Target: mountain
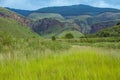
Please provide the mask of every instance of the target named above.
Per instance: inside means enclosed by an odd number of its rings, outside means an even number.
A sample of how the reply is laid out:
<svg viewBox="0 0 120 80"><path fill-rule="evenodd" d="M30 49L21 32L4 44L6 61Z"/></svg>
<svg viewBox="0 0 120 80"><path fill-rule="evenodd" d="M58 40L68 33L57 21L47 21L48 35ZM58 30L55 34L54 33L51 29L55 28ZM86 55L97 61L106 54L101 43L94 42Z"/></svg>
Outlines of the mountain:
<svg viewBox="0 0 120 80"><path fill-rule="evenodd" d="M60 7L49 7L40 9L35 11L35 12L46 13L58 13L62 15L63 16L72 16L87 15L92 15L92 16L100 14L106 12L120 12L120 10L116 9L108 8L99 8L86 5L84 5L80 4L80 5L64 6Z"/></svg>
<svg viewBox="0 0 120 80"><path fill-rule="evenodd" d="M64 17L59 14L53 13L32 13L30 14L26 17L34 21L35 21L46 18L51 18L59 20L62 20L60 21L64 20Z"/></svg>
<svg viewBox="0 0 120 80"><path fill-rule="evenodd" d="M8 9L15 12L24 16L26 16L33 12L34 11L24 10L23 10L11 8L5 7Z"/></svg>
<svg viewBox="0 0 120 80"><path fill-rule="evenodd" d="M58 20L49 18L45 18L34 22L33 24L32 22L32 29L36 32L40 34L41 36L48 37L57 36L64 32L65 31L74 31L72 30L77 31L81 34L80 30L80 26L79 26L74 23L65 22L61 22Z"/></svg>
<svg viewBox="0 0 120 80"><path fill-rule="evenodd" d="M26 38L29 37L37 37L39 36L28 27L27 26L26 27L27 23L28 20L20 15L17 14L11 11L4 8L1 8L0 6L0 35L6 36L4 35L6 34L7 35L11 35L15 37L22 37Z"/></svg>
<svg viewBox="0 0 120 80"><path fill-rule="evenodd" d="M79 16L69 17L69 19L67 19L75 23L81 27L81 32L86 34L87 33L95 33L100 30L108 27L112 27L116 25L115 24L120 20L120 11L119 13L108 12L104 13L94 16L85 15Z"/></svg>
<svg viewBox="0 0 120 80"><path fill-rule="evenodd" d="M115 25L116 25L117 21L110 21L106 22L103 22L94 24L91 26L91 30L90 33L96 33L101 30L112 27Z"/></svg>
<svg viewBox="0 0 120 80"><path fill-rule="evenodd" d="M21 23L22 24L23 24L27 26L29 25L30 21L30 20L23 16L14 12L12 12L12 11L5 8L0 7L0 16L7 18L11 18Z"/></svg>
<svg viewBox="0 0 120 80"><path fill-rule="evenodd" d="M109 28L108 28L101 30L98 32L96 34L97 37L120 37L120 21L119 24L116 25L116 26Z"/></svg>
<svg viewBox="0 0 120 80"><path fill-rule="evenodd" d="M67 27L71 28L71 29L77 26L77 31L81 32L79 33L88 34L95 33L103 29L115 26L116 22L118 22L120 19L120 10L111 8L102 8L94 7L86 5L79 4L81 5L64 6L56 7L50 7L42 8L38 10L30 11L23 10L11 9L9 10L15 11L15 12L27 17L29 19L33 21L32 24L30 21L30 24L33 30L41 35L47 35L47 37L50 33L50 36L54 34L55 35L62 33L62 29L63 30ZM47 29L46 27L47 24ZM56 23L57 21L57 25ZM61 25L62 23L62 27ZM66 25L68 26L65 26Z"/></svg>
<svg viewBox="0 0 120 80"><path fill-rule="evenodd" d="M87 15L92 15L92 16L107 12L120 12L120 10L111 8L102 8L94 7L86 5L81 4L79 5L66 6L54 7L50 7L42 8L38 10L31 11L23 10L9 8L7 8L22 15L27 16L31 13L35 12L38 13L55 13L59 14L63 16L72 16Z"/></svg>

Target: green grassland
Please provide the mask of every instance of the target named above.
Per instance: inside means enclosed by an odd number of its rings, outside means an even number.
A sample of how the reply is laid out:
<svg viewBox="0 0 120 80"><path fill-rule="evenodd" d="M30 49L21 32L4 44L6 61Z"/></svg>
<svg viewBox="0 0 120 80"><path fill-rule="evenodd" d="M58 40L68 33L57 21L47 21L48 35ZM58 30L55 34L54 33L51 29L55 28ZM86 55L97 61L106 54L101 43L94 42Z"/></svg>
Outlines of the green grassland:
<svg viewBox="0 0 120 80"><path fill-rule="evenodd" d="M33 50L28 50L27 53L23 50L22 54L20 51L7 52L9 53L3 54L1 52L0 57L0 80L119 80L120 76L120 50L106 49L108 50L96 48L86 47L73 46L71 49L64 51L55 52L53 51L47 50L44 52L35 51L35 49Z"/></svg>
<svg viewBox="0 0 120 80"><path fill-rule="evenodd" d="M33 13L29 15L28 18L30 18L30 19L35 21L46 18L51 18L56 19L61 21L64 20L64 16L63 18L60 14L50 13Z"/></svg>
<svg viewBox="0 0 120 80"><path fill-rule="evenodd" d="M4 18L0 17L0 29L1 35L6 35L4 34L9 35L11 35L15 37L25 37L23 38L30 37L38 37L38 35L29 28L14 20L9 18Z"/></svg>
<svg viewBox="0 0 120 80"><path fill-rule="evenodd" d="M83 44L79 46L80 45L73 44L71 45L63 41L62 42L56 41L45 40L40 38L18 38L20 39L11 36L8 36L4 37L0 37L0 80L119 80L120 76L120 50L111 48L109 49L105 47L106 48L101 48L89 47L92 43L89 45L83 45ZM112 43L110 42L109 42L110 44Z"/></svg>

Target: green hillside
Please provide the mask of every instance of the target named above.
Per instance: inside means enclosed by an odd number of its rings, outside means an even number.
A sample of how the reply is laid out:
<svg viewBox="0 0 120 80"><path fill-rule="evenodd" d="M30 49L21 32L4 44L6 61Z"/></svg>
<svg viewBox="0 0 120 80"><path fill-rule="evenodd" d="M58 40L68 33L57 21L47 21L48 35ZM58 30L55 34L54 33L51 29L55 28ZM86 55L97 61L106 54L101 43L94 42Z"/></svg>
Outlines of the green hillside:
<svg viewBox="0 0 120 80"><path fill-rule="evenodd" d="M31 19L31 20L35 20L34 21L46 18L52 18L60 20L64 20L64 19L60 14L50 13L32 13L27 17Z"/></svg>
<svg viewBox="0 0 120 80"><path fill-rule="evenodd" d="M96 35L96 36L103 37L120 37L120 25L117 25L111 28L109 28L99 31Z"/></svg>
<svg viewBox="0 0 120 80"><path fill-rule="evenodd" d="M12 13L11 12L10 10L0 7L0 12L8 14Z"/></svg>
<svg viewBox="0 0 120 80"><path fill-rule="evenodd" d="M23 38L32 37L37 37L38 35L29 28L30 27L25 26L27 22L24 22L28 20L27 19L20 15L15 13L16 12L13 12L5 8L0 7L0 35L4 35L2 36L7 35L12 35L14 37L25 37Z"/></svg>
<svg viewBox="0 0 120 80"><path fill-rule="evenodd" d="M32 37L39 36L35 33L29 28L14 20L9 18L4 18L0 17L0 32L3 33L5 33L7 35L11 35L15 37ZM3 35L4 35L5 34L3 34Z"/></svg>

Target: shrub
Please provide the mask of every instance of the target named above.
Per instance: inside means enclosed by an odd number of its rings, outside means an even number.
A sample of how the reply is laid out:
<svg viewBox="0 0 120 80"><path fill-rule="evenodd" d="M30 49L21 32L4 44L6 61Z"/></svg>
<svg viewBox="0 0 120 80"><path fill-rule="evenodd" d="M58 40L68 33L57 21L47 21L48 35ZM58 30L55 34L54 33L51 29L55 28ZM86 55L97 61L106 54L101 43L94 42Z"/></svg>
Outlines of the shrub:
<svg viewBox="0 0 120 80"><path fill-rule="evenodd" d="M66 34L65 37L67 39L71 39L75 37L70 33Z"/></svg>
<svg viewBox="0 0 120 80"><path fill-rule="evenodd" d="M54 36L52 36L52 41L55 41L56 39L56 37Z"/></svg>
<svg viewBox="0 0 120 80"><path fill-rule="evenodd" d="M118 22L117 23L116 25L120 25L120 21Z"/></svg>

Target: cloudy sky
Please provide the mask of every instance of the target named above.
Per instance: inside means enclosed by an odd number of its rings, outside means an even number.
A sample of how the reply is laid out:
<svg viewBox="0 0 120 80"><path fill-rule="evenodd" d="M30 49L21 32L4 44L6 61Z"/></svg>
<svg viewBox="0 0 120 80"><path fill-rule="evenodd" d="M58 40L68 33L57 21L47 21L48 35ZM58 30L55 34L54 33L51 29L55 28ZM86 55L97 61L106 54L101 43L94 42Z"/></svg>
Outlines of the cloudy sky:
<svg viewBox="0 0 120 80"><path fill-rule="evenodd" d="M52 6L65 6L69 5L82 4L91 5L97 7L105 7L116 8L120 9L120 0L0 0L0 6L5 7L15 8L18 9L33 10L45 7Z"/></svg>

